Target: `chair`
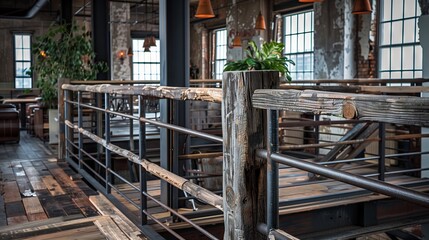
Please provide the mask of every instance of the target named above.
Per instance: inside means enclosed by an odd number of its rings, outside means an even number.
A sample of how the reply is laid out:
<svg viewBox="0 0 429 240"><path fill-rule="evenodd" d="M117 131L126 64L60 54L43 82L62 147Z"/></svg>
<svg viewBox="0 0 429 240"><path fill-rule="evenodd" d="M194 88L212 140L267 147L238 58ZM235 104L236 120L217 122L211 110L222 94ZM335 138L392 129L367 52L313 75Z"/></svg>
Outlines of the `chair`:
<svg viewBox="0 0 429 240"><path fill-rule="evenodd" d="M27 123L26 124L27 133L34 136L35 134L35 129L34 124L35 126L34 120L35 118L34 113L35 115L35 110L40 108L40 105L38 104L29 104L27 107L26 114L27 120L26 118Z"/></svg>
<svg viewBox="0 0 429 240"><path fill-rule="evenodd" d="M19 114L14 105L10 104L0 104L0 142L7 142L12 141L18 143L19 143L20 139L19 118Z"/></svg>

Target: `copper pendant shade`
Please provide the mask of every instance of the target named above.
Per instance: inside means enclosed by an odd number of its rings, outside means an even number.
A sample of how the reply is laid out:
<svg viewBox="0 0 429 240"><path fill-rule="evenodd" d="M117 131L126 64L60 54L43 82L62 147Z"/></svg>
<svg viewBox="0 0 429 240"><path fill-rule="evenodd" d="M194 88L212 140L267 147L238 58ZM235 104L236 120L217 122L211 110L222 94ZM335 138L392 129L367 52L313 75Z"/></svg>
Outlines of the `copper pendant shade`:
<svg viewBox="0 0 429 240"><path fill-rule="evenodd" d="M299 0L299 2L308 3L321 2L324 0Z"/></svg>
<svg viewBox="0 0 429 240"><path fill-rule="evenodd" d="M150 36L149 39L149 45L150 47L155 46L156 46L156 41L155 36Z"/></svg>
<svg viewBox="0 0 429 240"><path fill-rule="evenodd" d="M215 17L211 4L210 0L199 0L198 6L197 9L195 16L197 18L211 18Z"/></svg>
<svg viewBox="0 0 429 240"><path fill-rule="evenodd" d="M372 12L371 4L370 0L355 0L353 9L352 14L368 14Z"/></svg>
<svg viewBox="0 0 429 240"><path fill-rule="evenodd" d="M143 49L144 47L145 49L150 47L150 41L149 37L145 37L143 45Z"/></svg>
<svg viewBox="0 0 429 240"><path fill-rule="evenodd" d="M129 57L133 56L133 51L131 47L129 47L128 50L127 54Z"/></svg>
<svg viewBox="0 0 429 240"><path fill-rule="evenodd" d="M262 11L260 11L257 17L255 25L255 29L258 30L264 30L266 29L266 25L264 17L261 12Z"/></svg>
<svg viewBox="0 0 429 240"><path fill-rule="evenodd" d="M232 47L240 47L242 46L241 41L240 35L239 37L237 34L233 40Z"/></svg>

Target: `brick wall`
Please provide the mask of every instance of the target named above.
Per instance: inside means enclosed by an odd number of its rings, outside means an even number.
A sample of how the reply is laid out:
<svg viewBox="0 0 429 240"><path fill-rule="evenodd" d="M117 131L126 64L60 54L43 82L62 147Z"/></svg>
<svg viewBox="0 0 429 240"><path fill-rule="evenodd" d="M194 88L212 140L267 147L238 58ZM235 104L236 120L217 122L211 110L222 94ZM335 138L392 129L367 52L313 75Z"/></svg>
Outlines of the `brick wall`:
<svg viewBox="0 0 429 240"><path fill-rule="evenodd" d="M377 60L376 49L377 45L376 41L377 37L376 38L377 32L377 22L374 14L370 22L369 35L368 41L369 47L363 49L360 43L359 38L356 42L356 50L355 48L357 58L356 62L357 66L357 73L356 78L377 78ZM362 27L359 27L364 25L363 21L365 16L357 15L356 18L356 22L358 31L362 31Z"/></svg>

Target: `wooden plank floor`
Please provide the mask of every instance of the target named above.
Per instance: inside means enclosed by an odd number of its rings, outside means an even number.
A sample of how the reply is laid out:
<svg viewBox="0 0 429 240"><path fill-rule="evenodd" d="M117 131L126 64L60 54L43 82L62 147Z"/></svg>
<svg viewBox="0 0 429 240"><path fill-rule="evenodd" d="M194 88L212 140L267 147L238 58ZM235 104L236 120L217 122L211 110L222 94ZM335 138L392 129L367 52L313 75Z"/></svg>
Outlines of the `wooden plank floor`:
<svg viewBox="0 0 429 240"><path fill-rule="evenodd" d="M288 214L313 210L336 206L387 198L386 196L379 194L371 194L353 195L353 197L349 197L333 198L329 200L311 201L306 202L305 199L310 199L340 193L350 193L360 191L360 188L347 184L332 180L309 181L307 172L298 169L282 167L279 172L280 177L279 186L279 198L281 202L286 201L290 202L304 200L303 202L288 205L280 208L280 214ZM377 171L375 166L370 164L358 167L353 164L343 166L343 170L356 174L369 174ZM133 188L125 184L119 184L115 187L138 205L140 202L140 193ZM165 221L169 219L170 214L157 205L153 201L148 201L148 212L152 214L160 220ZM388 176L386 178L386 182L393 184L400 184L422 180L421 179L405 175ZM218 223L223 221L223 216L219 216L205 217L192 219L195 223L201 225ZM148 181L148 193L159 200L160 188L160 180ZM113 195L136 216L139 216L139 210L118 193L112 190ZM185 227L186 223L181 222L177 223L169 223L173 229ZM415 188L415 190L422 191L429 191L429 186L426 185L421 187ZM197 205L198 210L206 210L211 207L204 205ZM192 208L183 208L178 210L181 213L192 211ZM153 228L160 230L158 226L154 225ZM138 187L137 182L134 186Z"/></svg>
<svg viewBox="0 0 429 240"><path fill-rule="evenodd" d="M90 202L89 197L99 197L97 192L92 189L64 162L57 161L55 149L36 138L29 136L22 130L20 144L10 143L0 143L0 239L76 239L76 233L80 239L113 239L130 239L118 226L111 216L101 216L96 207Z"/></svg>

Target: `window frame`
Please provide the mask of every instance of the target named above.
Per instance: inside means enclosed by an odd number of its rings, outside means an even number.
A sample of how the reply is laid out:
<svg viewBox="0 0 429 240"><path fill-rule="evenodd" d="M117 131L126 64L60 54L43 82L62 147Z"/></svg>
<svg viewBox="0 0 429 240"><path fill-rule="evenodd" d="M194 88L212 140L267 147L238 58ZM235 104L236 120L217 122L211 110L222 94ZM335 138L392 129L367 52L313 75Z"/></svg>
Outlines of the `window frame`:
<svg viewBox="0 0 429 240"><path fill-rule="evenodd" d="M421 68L416 68L416 48L421 47L420 43L420 39L418 39L418 21L420 9L419 2L415 0L414 16L409 16L405 17L406 10L404 6L405 3L409 3L408 1L402 0L402 14L400 18L393 18L394 13L393 0L384 0L382 5L381 1L377 1L377 5L378 9L377 14L377 52L376 50L377 58L377 64L376 69L378 78L383 79L408 79L421 78L423 71L423 66L420 62ZM414 41L410 42L404 42L404 31L405 21L414 19ZM409 47L413 47L413 59L411 68L404 69L404 60L403 58L405 50L403 49ZM401 42L397 43L392 43L393 39L393 33L392 28L393 24L400 22L402 31L401 38ZM395 61L400 61L400 69L392 69L392 50L397 48L400 48L401 59ZM382 51L388 48L389 56L388 69L382 69L383 65ZM383 44L383 24L388 24L390 31L388 35L389 40L387 44ZM390 10L389 12L390 16L388 20L382 19L384 13L385 1L390 1ZM412 72L412 77L404 76L404 74ZM392 74L399 74L401 77L392 77ZM388 77L384 77L382 73L388 73ZM409 84L392 84L395 85L411 85ZM423 56L423 52L421 52L421 56Z"/></svg>
<svg viewBox="0 0 429 240"><path fill-rule="evenodd" d="M300 9L299 11L287 12L281 15L282 19L282 43L286 45L283 54L290 59L294 60L295 64L303 64L302 65L302 70L296 70L296 66L290 65L288 66L293 80L310 80L314 79L314 8L309 8L307 9ZM296 31L294 32L286 33L286 17L298 16L297 17L303 13L304 24L304 28L302 32L298 30L298 26L299 22L297 21ZM297 42L296 51L286 52L289 45L292 49L291 43L286 43L287 36L288 38L297 37ZM311 13L311 24L310 31L306 31L306 18L305 14ZM303 51L298 51L298 36L303 34L304 42L303 47ZM305 34L311 34L310 45L313 46L311 50L306 49L307 42L305 40ZM311 65L309 71L305 66L305 56L310 54L310 63ZM297 63L296 60L299 56L303 58L301 62ZM305 78L306 74L310 74L310 78ZM302 79L297 77L301 74Z"/></svg>
<svg viewBox="0 0 429 240"><path fill-rule="evenodd" d="M33 82L34 78L33 74L30 70L33 65L32 43L32 38L33 34L30 32L13 32L12 36L13 42L12 40L13 48L13 61L14 79L13 83L14 89L32 89L33 87ZM29 49L28 50L30 59L28 60L17 60L17 54L16 54L18 49L16 45L17 38L19 35L22 39L22 37L27 36L29 37L29 48L25 48L22 45L19 49L22 51ZM17 65L18 61L20 63L30 63L30 68L27 70L29 70L31 74L30 75L26 74L25 74L21 76L17 75ZM17 87L17 80L18 78L29 79L30 83L30 87ZM24 55L23 51L22 55Z"/></svg>
<svg viewBox="0 0 429 240"><path fill-rule="evenodd" d="M131 65L131 72L132 80L146 80L150 81L155 80L160 80L161 68L160 61L156 62L157 61L136 61L136 54L145 54L143 47L144 38L140 37L134 37L136 38L132 38L133 54ZM159 70L158 74L147 74L150 75L159 75L158 79L135 79L135 65L157 65L159 66ZM157 49L158 48L159 49L158 54L159 52L159 60L161 56L160 47L160 42L159 38L156 38ZM134 40L137 40L142 42L142 44L137 44L138 48L134 48ZM145 74L141 75L145 77Z"/></svg>
<svg viewBox="0 0 429 240"><path fill-rule="evenodd" d="M213 79L222 79L223 67L227 62L228 42L228 33L226 27L223 27L219 28L213 29L211 35L212 35L213 43L212 52L213 50L212 68L211 75ZM225 58L217 58L217 48L221 46L225 46ZM225 36L224 43L226 44L218 44L217 39L217 33L219 32L224 32ZM219 73L216 72L217 67L219 62L223 62L222 66L221 67L222 71ZM220 78L215 77L218 75L222 75L221 76Z"/></svg>

